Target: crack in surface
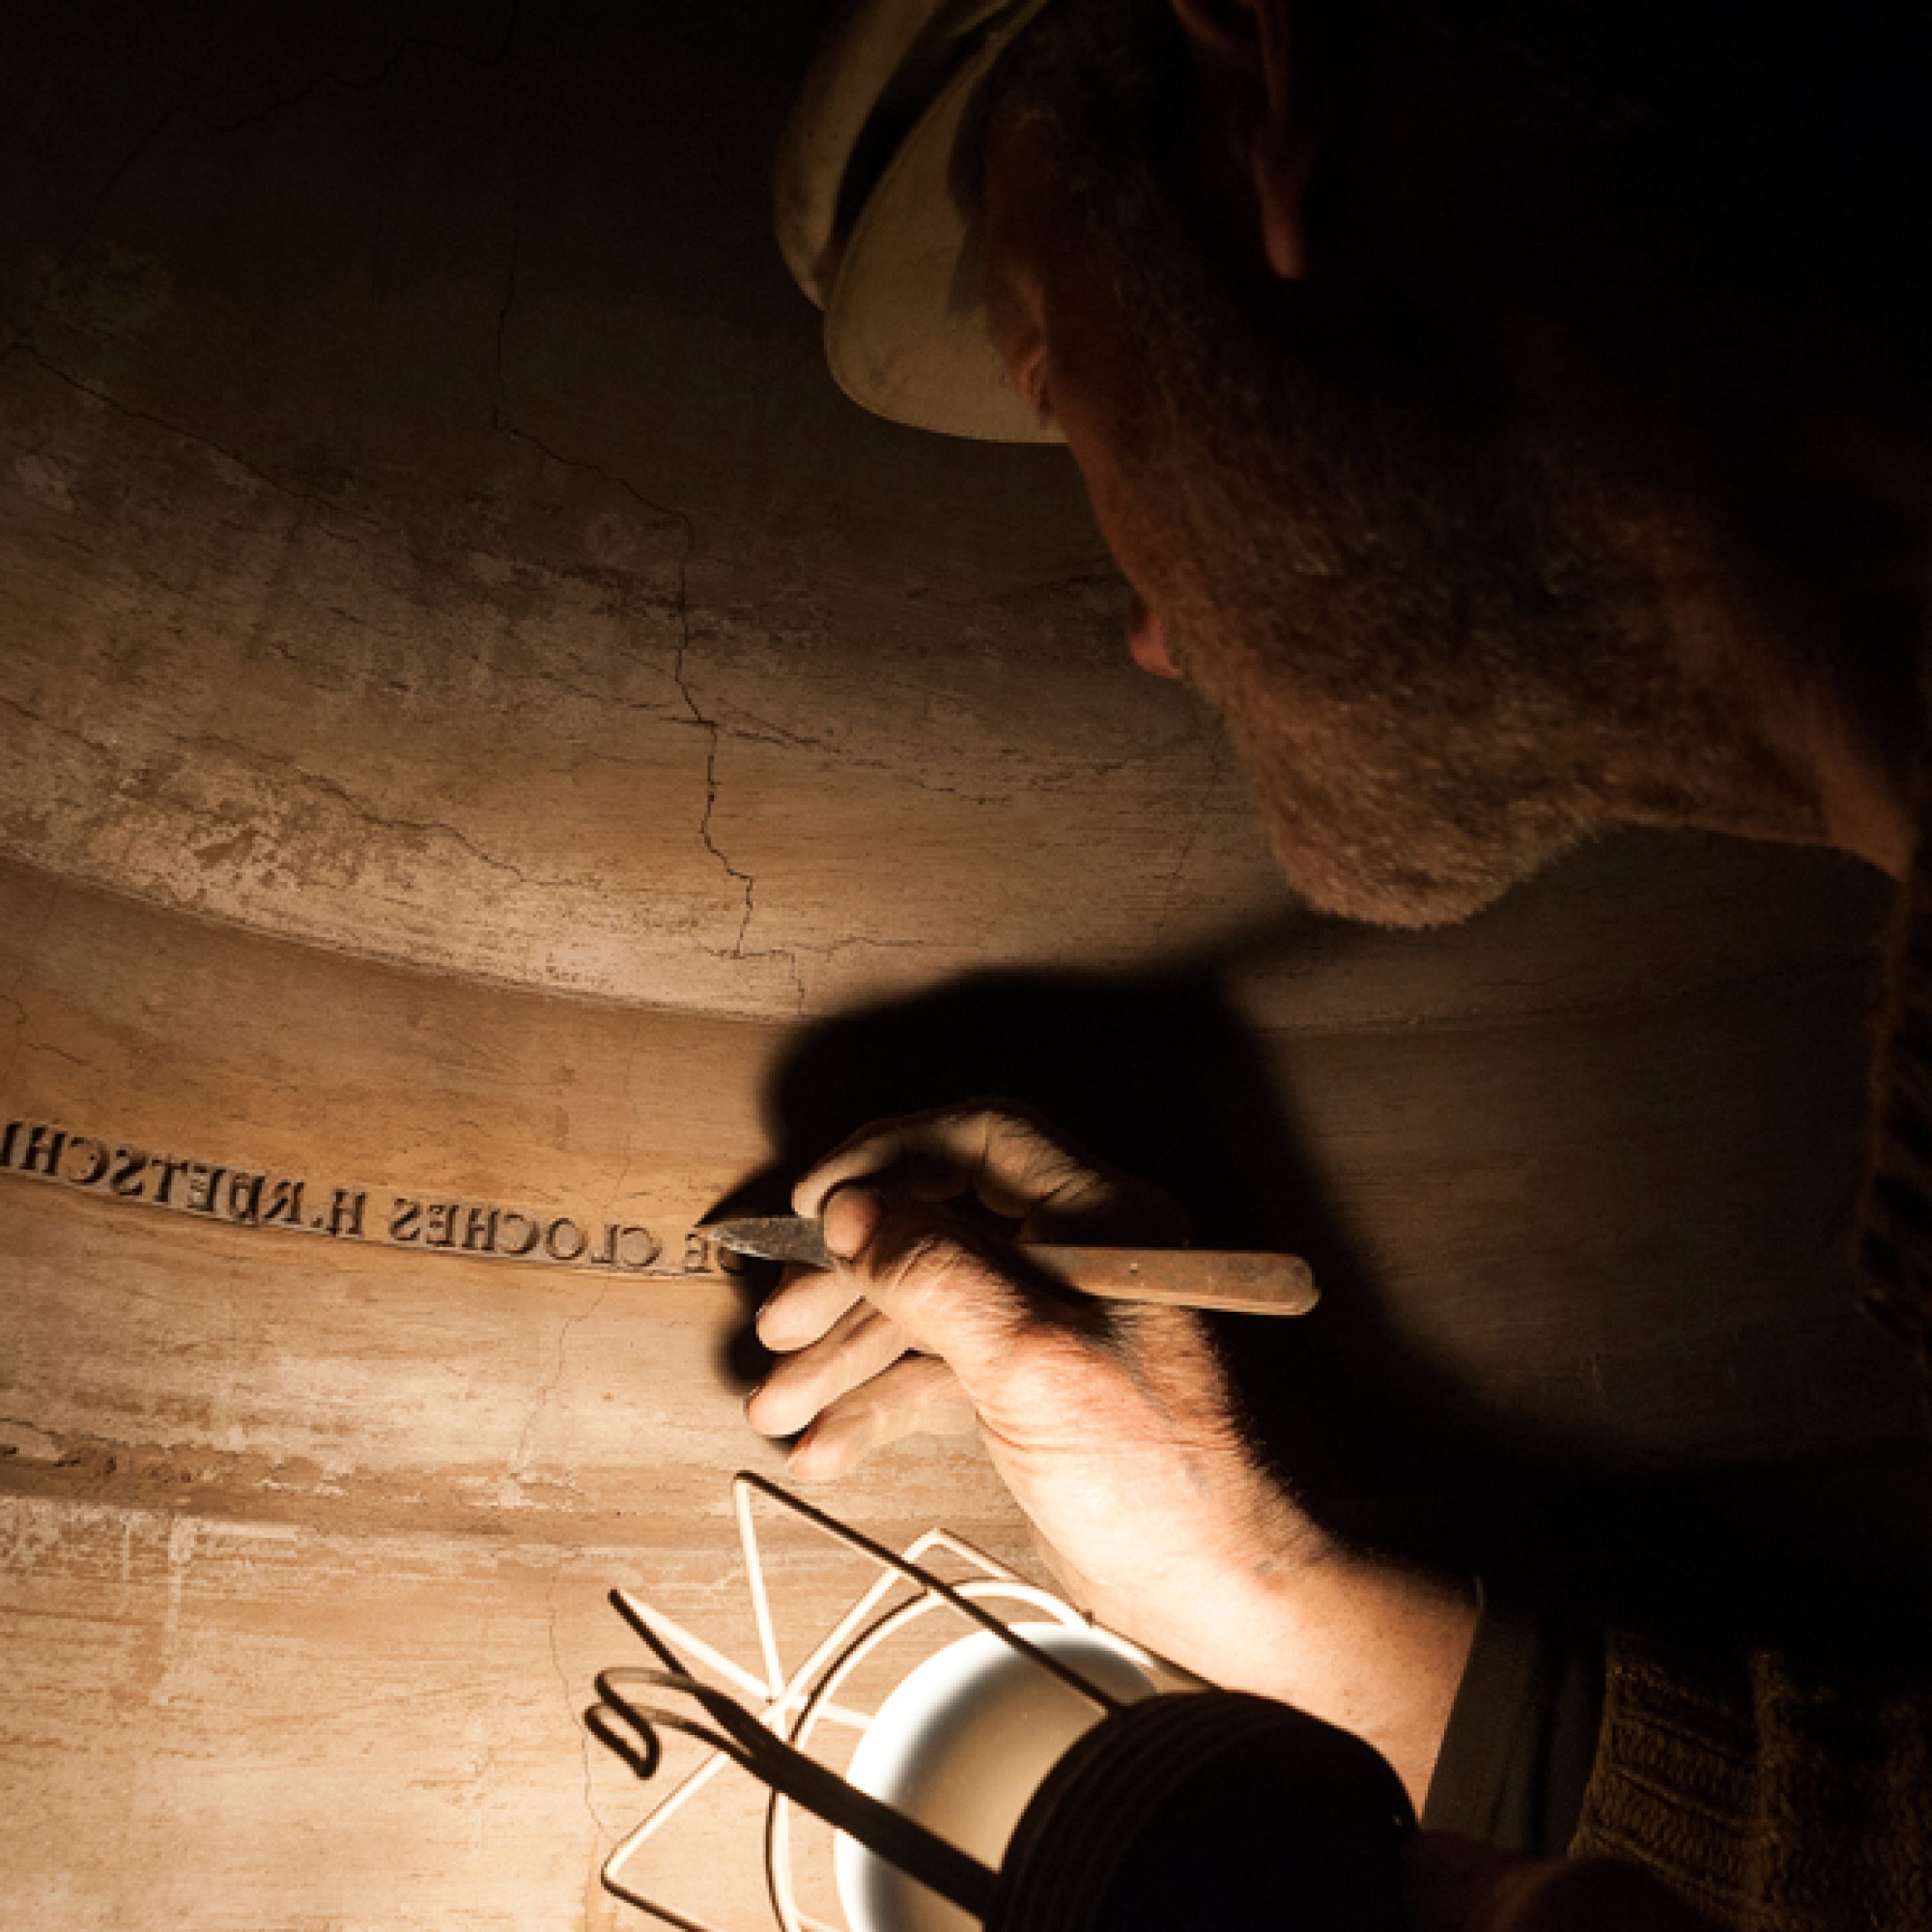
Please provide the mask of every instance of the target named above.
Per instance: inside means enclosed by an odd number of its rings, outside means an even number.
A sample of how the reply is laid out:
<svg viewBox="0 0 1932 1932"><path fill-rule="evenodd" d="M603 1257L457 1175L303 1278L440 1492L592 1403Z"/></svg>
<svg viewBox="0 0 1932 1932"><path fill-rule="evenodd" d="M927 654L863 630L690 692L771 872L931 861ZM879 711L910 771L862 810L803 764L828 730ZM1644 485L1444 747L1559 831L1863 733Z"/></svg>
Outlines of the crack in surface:
<svg viewBox="0 0 1932 1932"><path fill-rule="evenodd" d="M990 791L944 781L923 767L906 769L902 761L854 753L825 734L798 730L763 717L741 711L729 720L717 720L719 729L741 741L826 754L850 770L874 770L890 774L896 782L982 805L1007 802L1019 793L1057 793L1095 779L1105 779L1200 745L1205 737L1198 722L1121 754L1101 757L1059 756L1055 768L1020 772L1006 791ZM1006 763L1025 754L1009 748L999 754ZM893 680L916 697L922 688Z"/></svg>
<svg viewBox="0 0 1932 1932"><path fill-rule="evenodd" d="M504 664L483 647L460 647L462 661L491 679L548 688L603 710L614 706L658 723L684 726L690 719L656 700L627 696L582 683L546 665L523 668ZM308 688L330 694L358 689L357 679L315 650L265 631L249 633L245 644L284 660ZM419 641L415 631L383 625L343 606L327 602L315 608L359 631L409 647ZM191 587L169 582L168 594L227 618L236 614L230 606ZM386 677L381 688L399 696L416 696L422 686ZM617 763L643 764L650 760L627 759L609 752L585 752L584 756ZM670 683L668 672L656 665L639 664L636 667ZM98 554L89 546L71 545L91 556ZM45 533L61 542L60 531ZM365 678L359 688L375 689Z"/></svg>
<svg viewBox="0 0 1932 1932"><path fill-rule="evenodd" d="M29 360L53 380L96 402L128 420L149 425L178 440L210 452L270 489L297 502L319 507L374 531L386 533L386 527L378 518L321 494L304 491L274 476L205 436L153 412L129 405L53 361L31 341L22 336L0 355L0 363L17 357Z"/></svg>
<svg viewBox="0 0 1932 1932"><path fill-rule="evenodd" d="M1194 803L1191 828L1184 838L1163 886L1162 896L1153 922L1150 943L1156 947L1163 940L1175 909L1175 902L1182 876L1208 825L1208 805L1220 785L1222 774L1217 767Z"/></svg>
<svg viewBox="0 0 1932 1932"><path fill-rule="evenodd" d="M838 939L810 950L824 956L830 956L846 950L908 951L931 951L932 942L924 939L895 939L854 935Z"/></svg>
<svg viewBox="0 0 1932 1932"><path fill-rule="evenodd" d="M1193 822L1163 883L1162 896L1153 921L1151 944L1157 946L1166 935L1183 874L1210 823L1208 806L1228 776L1232 750L1225 735L1211 728L1205 729L1198 716L1187 740L1204 747L1208 770L1191 810Z"/></svg>
<svg viewBox="0 0 1932 1932"><path fill-rule="evenodd" d="M740 715L729 719L704 718L705 727L739 742L823 754L836 760L846 771L875 771L888 775L893 781L939 795L960 798L977 805L990 805L1010 799L1012 792L986 792L942 781L922 768L908 769L904 764L882 757L861 755L844 749L830 738L788 730L766 720ZM1026 789L1058 790L1070 781L1065 777L1040 776L1027 779Z"/></svg>
<svg viewBox="0 0 1932 1932"><path fill-rule="evenodd" d="M507 875L521 885L538 885L561 892L581 882L530 872L514 862L488 852L458 825L450 825L447 819L402 819L378 810L340 781L288 757L278 757L234 738L223 738L213 732L196 732L193 738L174 737L176 744L197 744L232 753L249 765L272 765L336 799L367 825L376 825L393 833L414 833L447 839L481 865Z"/></svg>
<svg viewBox="0 0 1932 1932"><path fill-rule="evenodd" d="M30 1040L24 1042L24 1051L50 1055L83 1070L90 1070L91 1064L82 1058L49 1042Z"/></svg>
<svg viewBox="0 0 1932 1932"><path fill-rule="evenodd" d="M53 303L64 278L95 238L106 205L152 146L177 118L179 110L170 108L152 123L118 163L111 168L105 180L91 199L73 241L48 270L32 301L27 315L0 355L2 360L16 348L29 344Z"/></svg>
<svg viewBox="0 0 1932 1932"><path fill-rule="evenodd" d="M412 53L437 52L484 71L499 69L507 59L520 22L521 0L511 0L497 46L482 49L434 36L405 35L366 76L327 71L293 93L250 113L223 122L175 106L156 118L110 171L90 200L73 241L46 273L24 320L0 353L0 362L18 355L30 358L49 376L131 420L143 422L216 454L277 492L301 501L316 503L374 529L384 528L379 520L327 497L294 488L204 436L156 414L130 407L53 361L39 348L35 338L57 300L63 283L99 234L107 206L140 162L172 127L196 128L213 138L228 138L258 127L330 89L353 93L373 93L389 81Z"/></svg>
<svg viewBox="0 0 1932 1932"><path fill-rule="evenodd" d="M594 1804L591 1768L591 1735L581 1716L560 1653L556 1598L568 1553L559 1553L552 1572L545 1598L548 1642L553 1667L564 1699L568 1719L579 1746L582 1769L582 1785L584 1809L597 1835L592 1848L593 1863L598 1862L602 1840L610 1833Z"/></svg>
<svg viewBox="0 0 1932 1932"><path fill-rule="evenodd" d="M361 78L347 72L326 71L291 94L228 122L214 122L184 112L179 117L195 123L211 135L224 138L252 129L303 104L327 89L351 93L371 93L385 84L412 54L419 52L441 53L483 71L500 67L506 58L519 24L520 6L514 2L506 9L503 30L495 48L481 49L434 36L407 35L384 57L374 71Z"/></svg>
<svg viewBox="0 0 1932 1932"><path fill-rule="evenodd" d="M390 831L445 838L486 867L514 878L517 883L563 891L579 882L568 878L534 874L482 847L461 828L443 820L412 819L379 812L341 781L292 759L276 757L235 739L203 732L189 738L177 736L174 742L227 751L252 766L272 762L276 768L303 781L339 801L367 825Z"/></svg>
<svg viewBox="0 0 1932 1932"><path fill-rule="evenodd" d="M528 1443L536 1425L561 1382L566 1369L569 1339L574 1329L596 1315L611 1291L609 1282L601 1285L588 1307L564 1317L557 1334L555 1360L548 1380L539 1386L535 1403L523 1428L517 1449L508 1467L513 1477L526 1468Z"/></svg>
<svg viewBox="0 0 1932 1932"><path fill-rule="evenodd" d="M690 513L653 500L624 475L591 460L566 454L517 421L510 403L507 359L507 329L515 306L522 257L522 206L521 174L512 141L512 193L508 259L503 296L498 307L494 358L493 430L526 444L561 467L581 471L626 496L653 516L676 528L678 546L674 569L672 614L675 636L669 677L683 702L685 723L705 733L704 801L697 829L698 840L742 895L739 925L728 956L734 960L780 958L785 961L794 985L797 1010L803 1012L806 997L795 952L776 949L753 952L746 944L756 907L754 876L736 866L719 842L714 829L720 790L718 762L724 726L698 703L687 668L694 639L689 581L696 548L696 526Z"/></svg>
<svg viewBox="0 0 1932 1932"><path fill-rule="evenodd" d="M722 742L728 728L698 703L686 668L694 642L690 594L690 574L696 547L695 524L690 514L646 497L627 477L590 460L566 455L514 420L506 410L500 329L497 395L493 412L493 429L506 437L526 443L555 464L586 473L626 496L655 517L672 526L679 532L672 591L673 653L668 675L680 695L687 715L680 722L705 732L704 801L697 829L699 841L742 895L738 929L729 951L708 948L701 950L735 961L784 960L794 987L796 1011L803 1012L807 996L794 949L752 949L746 944L756 906L756 878L737 866L719 843L714 829L720 790L718 764ZM508 300L499 315L508 316Z"/></svg>
<svg viewBox="0 0 1932 1932"><path fill-rule="evenodd" d="M650 700L627 697L577 682L551 668L516 669L493 661L479 653L471 653L469 658L492 675L513 682L544 685L600 708L614 706L639 713L655 722L675 724L687 724L689 720L667 711L663 706ZM588 753L617 763L641 763L647 761L624 759L614 753ZM643 666L645 669L669 681L669 674L657 666Z"/></svg>
<svg viewBox="0 0 1932 1932"><path fill-rule="evenodd" d="M570 1554L561 1549L554 1560L545 1597L548 1647L572 1731L577 1740L580 1754L583 1806L594 1832L592 1858L596 1861L608 1830L594 1804L591 1763L592 1739L586 1725L582 1723L560 1651L556 1597ZM565 1317L558 1329L554 1366L549 1379L539 1388L536 1402L526 1420L510 1468L513 1475L525 1467L529 1438L565 1375L570 1338L575 1329L597 1314L611 1291L611 1284L602 1285L587 1308Z"/></svg>
<svg viewBox="0 0 1932 1932"><path fill-rule="evenodd" d="M111 757L117 755L115 748L93 737L76 726L58 721L7 694L0 693L0 708L12 712L28 724L73 742L99 756Z"/></svg>
<svg viewBox="0 0 1932 1932"><path fill-rule="evenodd" d="M448 840L479 864L514 879L520 885L557 891L571 890L582 882L568 877L534 874L486 849L459 827L443 820L414 819L383 813L336 779L290 759L219 734L205 732L188 735L171 732L165 734L171 743L184 748L198 747L225 752L252 769L268 768L296 777L343 804L364 826ZM116 762L126 756L123 749L98 739L83 730L51 718L1 692L0 710L10 711L33 726L75 743L97 757ZM119 871L124 876L139 832L135 827L123 853ZM12 1072L23 1045L18 1040L0 1077Z"/></svg>

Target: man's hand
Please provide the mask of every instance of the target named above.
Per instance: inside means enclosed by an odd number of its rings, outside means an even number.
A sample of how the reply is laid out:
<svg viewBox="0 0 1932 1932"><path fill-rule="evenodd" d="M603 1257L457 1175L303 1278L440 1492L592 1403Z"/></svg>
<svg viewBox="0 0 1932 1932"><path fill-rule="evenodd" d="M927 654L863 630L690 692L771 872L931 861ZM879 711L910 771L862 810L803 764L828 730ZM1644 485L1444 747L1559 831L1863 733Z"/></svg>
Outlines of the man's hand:
<svg viewBox="0 0 1932 1932"><path fill-rule="evenodd" d="M1474 1624L1463 1595L1336 1548L1267 1471L1244 1435L1225 1374L1200 1318L1178 1309L1072 1301L1023 1280L992 1260L973 1217L1001 1216L1025 1239L1177 1244L1180 1217L1163 1194L1093 1166L1042 1123L1014 1109L981 1104L882 1124L856 1136L801 1181L793 1196L798 1212L822 1214L837 1269L795 1273L760 1312L759 1338L785 1358L747 1405L752 1425L770 1435L804 1431L790 1466L804 1478L838 1475L879 1444L918 1432L978 1424L992 1461L1042 1538L1067 1591L1105 1623L1213 1682L1283 1698L1369 1738L1391 1758L1420 1805Z"/></svg>
<svg viewBox="0 0 1932 1932"><path fill-rule="evenodd" d="M1100 1613L1185 1664L1166 1605L1222 1577L1222 1587L1261 1592L1283 1562L1315 1560L1318 1535L1258 1465L1238 1429L1221 1367L1197 1318L1182 1310L1055 1300L1001 1271L952 1204L973 1201L1033 1238L1175 1244L1180 1216L1163 1195L1092 1167L1042 1125L1011 1110L980 1107L922 1116L867 1129L806 1177L793 1197L800 1213L824 1213L828 1243L845 1259L838 1271L800 1274L759 1315L759 1337L786 1357L750 1403L750 1420L770 1435L807 1427L791 1464L804 1477L840 1474L877 1444L917 1431L977 1422L995 1465L1047 1544L1064 1581Z"/></svg>
<svg viewBox="0 0 1932 1932"><path fill-rule="evenodd" d="M973 1104L874 1124L846 1142L799 1182L792 1200L800 1214L821 1215L834 1192L866 1180L901 1205L901 1236L925 1234L959 1244L962 1259L972 1241L965 1216L941 1210L963 1208L982 1230L1001 1223L1013 1239L1095 1244L1185 1245L1185 1216L1164 1191L1091 1165L1042 1123L1009 1105ZM867 1257L832 1272L794 1269L758 1315L757 1333L767 1348L785 1358L750 1400L747 1415L761 1433L776 1435L806 1432L791 1453L790 1471L804 1478L826 1479L844 1474L877 1447L911 1435L969 1433L976 1425L974 1405L937 1347L912 1342L883 1302L867 1296ZM838 1211L862 1215L871 1210L855 1201Z"/></svg>

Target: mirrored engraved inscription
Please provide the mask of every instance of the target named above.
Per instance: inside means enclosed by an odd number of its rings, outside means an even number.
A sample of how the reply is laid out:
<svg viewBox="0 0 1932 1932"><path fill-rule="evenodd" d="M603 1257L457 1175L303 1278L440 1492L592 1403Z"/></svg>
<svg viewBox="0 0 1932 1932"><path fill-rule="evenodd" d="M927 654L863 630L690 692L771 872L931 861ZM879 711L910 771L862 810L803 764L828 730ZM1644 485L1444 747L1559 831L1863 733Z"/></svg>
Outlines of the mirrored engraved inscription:
<svg viewBox="0 0 1932 1932"><path fill-rule="evenodd" d="M284 1173L242 1162L219 1162L144 1148L47 1122L16 1118L0 1122L0 1173L245 1230L296 1233L332 1241L661 1280L741 1274L739 1259L716 1248L701 1229L690 1232L669 1254L658 1234L640 1221L492 1202L441 1199Z"/></svg>
<svg viewBox="0 0 1932 1932"><path fill-rule="evenodd" d="M691 1230L685 1236L681 1272L695 1275L719 1274L737 1279L747 1273L750 1265L746 1258L716 1244L703 1228Z"/></svg>

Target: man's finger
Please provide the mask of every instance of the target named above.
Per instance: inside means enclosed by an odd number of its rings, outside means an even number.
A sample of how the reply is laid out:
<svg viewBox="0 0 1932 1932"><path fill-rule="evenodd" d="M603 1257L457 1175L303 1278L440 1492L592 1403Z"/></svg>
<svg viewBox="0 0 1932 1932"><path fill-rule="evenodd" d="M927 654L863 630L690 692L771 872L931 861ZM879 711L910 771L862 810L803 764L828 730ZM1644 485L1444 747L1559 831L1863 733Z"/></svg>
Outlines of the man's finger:
<svg viewBox="0 0 1932 1932"><path fill-rule="evenodd" d="M848 1275L830 1269L795 1268L788 1270L785 1281L765 1300L754 1321L757 1341L774 1353L788 1354L821 1340L858 1298L858 1291Z"/></svg>
<svg viewBox="0 0 1932 1932"><path fill-rule="evenodd" d="M804 1429L838 1397L880 1373L905 1353L906 1338L881 1311L864 1301L855 1301L822 1339L781 1361L746 1403L746 1418L758 1433L777 1437Z"/></svg>
<svg viewBox="0 0 1932 1932"><path fill-rule="evenodd" d="M893 1175L924 1199L939 1199L971 1191L992 1211L1014 1219L1044 1209L1064 1218L1103 1210L1114 1204L1118 1184L1032 1118L1012 1106L977 1102L877 1123L850 1139L803 1178L793 1192L794 1208L803 1215L820 1214L831 1192L853 1181Z"/></svg>
<svg viewBox="0 0 1932 1932"><path fill-rule="evenodd" d="M786 1465L788 1474L807 1480L830 1480L847 1473L875 1449L915 1435L971 1434L976 1426L975 1408L949 1367L929 1356L909 1356L829 1406L794 1448Z"/></svg>

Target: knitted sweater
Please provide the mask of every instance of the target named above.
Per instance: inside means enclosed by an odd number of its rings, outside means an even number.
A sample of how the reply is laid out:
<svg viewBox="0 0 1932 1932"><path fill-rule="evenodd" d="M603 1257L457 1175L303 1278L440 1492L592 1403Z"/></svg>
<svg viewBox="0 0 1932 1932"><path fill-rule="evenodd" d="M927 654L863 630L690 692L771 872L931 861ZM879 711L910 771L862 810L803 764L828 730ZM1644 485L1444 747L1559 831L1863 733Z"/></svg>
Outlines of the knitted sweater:
<svg viewBox="0 0 1932 1932"><path fill-rule="evenodd" d="M1858 1678L1810 1672L1796 1659L1769 1651L1726 1659L1693 1656L1623 1635L1610 1641L1601 1744L1572 1854L1615 1856L1648 1867L1720 1924L1750 1932L1920 1932L1932 1927L1932 1632L1927 1632L1924 1666ZM1874 1072L1871 1146L1858 1244L1866 1306L1915 1352L1932 1389L1932 842L1927 842L1899 899Z"/></svg>
<svg viewBox="0 0 1932 1932"><path fill-rule="evenodd" d="M1932 1925L1932 1674L1865 1684L1813 1680L1790 1659L1767 1652L1731 1660L1698 1659L1622 1636L1610 1643L1602 1741L1572 1856L1608 1855L1646 1866L1720 1924L1753 1932L1920 1932Z"/></svg>

